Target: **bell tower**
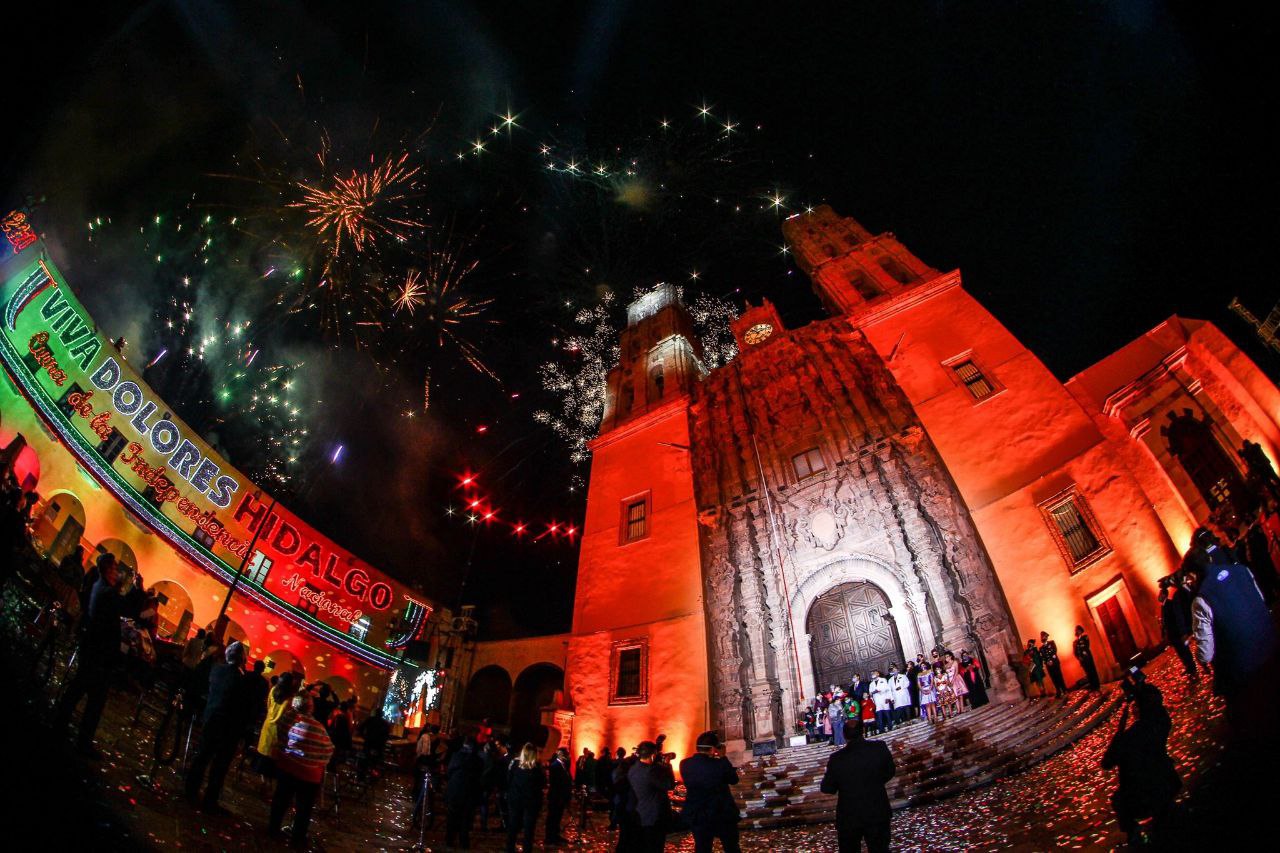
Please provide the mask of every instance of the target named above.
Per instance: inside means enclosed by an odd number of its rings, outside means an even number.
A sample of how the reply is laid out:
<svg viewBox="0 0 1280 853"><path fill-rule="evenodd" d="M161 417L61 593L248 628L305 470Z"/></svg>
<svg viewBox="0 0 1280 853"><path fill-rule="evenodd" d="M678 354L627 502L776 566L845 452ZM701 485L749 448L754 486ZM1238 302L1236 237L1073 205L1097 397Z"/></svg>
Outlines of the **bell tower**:
<svg viewBox="0 0 1280 853"><path fill-rule="evenodd" d="M669 747L683 756L693 753L695 736L706 729L709 690L703 590L691 456L690 399L704 373L692 320L673 286L661 285L629 305L627 326L620 335L620 361L609 373L600 435L592 442L591 468L566 669L569 697L573 707L573 752L633 743L667 733Z"/></svg>
<svg viewBox="0 0 1280 853"><path fill-rule="evenodd" d="M810 278L816 292L833 315L855 315L866 309L882 305L938 276L938 271L925 264L898 241L892 233L873 235L853 218L838 216L830 206L822 205L809 214L790 217L783 225L783 233L798 265Z"/></svg>

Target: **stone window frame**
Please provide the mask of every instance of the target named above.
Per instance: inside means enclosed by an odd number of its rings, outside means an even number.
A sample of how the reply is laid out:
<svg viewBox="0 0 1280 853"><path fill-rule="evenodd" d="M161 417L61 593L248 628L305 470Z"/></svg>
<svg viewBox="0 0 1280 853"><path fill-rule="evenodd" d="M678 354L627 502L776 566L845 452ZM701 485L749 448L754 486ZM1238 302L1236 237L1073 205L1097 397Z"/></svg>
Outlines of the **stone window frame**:
<svg viewBox="0 0 1280 853"><path fill-rule="evenodd" d="M826 456L820 442L805 446L803 442L797 445L800 449L792 448L787 452L792 480L798 484L828 472L831 466L827 462ZM815 469L810 466L811 470L808 474L801 476L796 466L797 459L804 456L808 465L810 454L816 452L822 467Z"/></svg>
<svg viewBox="0 0 1280 853"><path fill-rule="evenodd" d="M620 501L619 546L629 545L646 540L652 536L652 524L653 518L651 490L646 490L626 497ZM643 500L644 505L644 533L633 538L629 537L630 527L630 521L629 514L630 508Z"/></svg>
<svg viewBox="0 0 1280 853"><path fill-rule="evenodd" d="M616 706L645 705L649 702L649 638L634 638L614 641L611 646L609 678L609 705ZM639 650L639 691L636 695L626 696L618 696L618 684L622 652Z"/></svg>
<svg viewBox="0 0 1280 853"><path fill-rule="evenodd" d="M971 404L976 406L988 402L998 396L1007 389L983 359L978 356L974 350L970 349L942 361L941 363L948 377L953 384L965 390ZM970 362L978 370L982 377L992 388L991 392L981 397L975 397L970 389L958 372L957 367L966 362Z"/></svg>
<svg viewBox="0 0 1280 853"><path fill-rule="evenodd" d="M1113 549L1105 532L1084 495L1075 484L1038 503L1044 521L1059 551L1071 574L1075 575L1095 564L1111 553ZM1077 512L1098 544L1094 550L1077 560L1073 554L1054 516L1053 511L1068 503L1072 503Z"/></svg>

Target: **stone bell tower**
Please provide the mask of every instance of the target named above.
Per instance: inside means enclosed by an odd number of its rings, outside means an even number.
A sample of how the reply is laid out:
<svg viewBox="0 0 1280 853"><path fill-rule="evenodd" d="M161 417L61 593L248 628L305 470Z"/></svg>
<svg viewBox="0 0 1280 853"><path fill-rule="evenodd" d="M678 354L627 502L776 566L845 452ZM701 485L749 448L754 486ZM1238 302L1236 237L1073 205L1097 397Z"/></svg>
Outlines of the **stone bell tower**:
<svg viewBox="0 0 1280 853"><path fill-rule="evenodd" d="M690 450L689 408L691 391L704 373L691 318L673 286L663 284L629 305L627 326L620 335L620 363L608 374L606 406L599 435L594 443L567 665L568 688L574 714L574 750L633 744L666 733L668 747L685 757L693 752L696 736L708 728L707 648Z"/></svg>

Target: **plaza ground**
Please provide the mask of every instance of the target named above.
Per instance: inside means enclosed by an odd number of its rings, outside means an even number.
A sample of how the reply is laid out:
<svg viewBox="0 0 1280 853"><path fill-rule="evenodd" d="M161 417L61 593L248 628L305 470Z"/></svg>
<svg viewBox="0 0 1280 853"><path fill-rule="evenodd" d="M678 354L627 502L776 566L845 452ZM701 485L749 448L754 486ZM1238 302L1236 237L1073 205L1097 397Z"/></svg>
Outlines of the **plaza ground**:
<svg viewBox="0 0 1280 853"><path fill-rule="evenodd" d="M44 722L57 683L32 681L25 663L5 655L19 698L6 704L20 717L8 726L15 792L8 804L18 821L39 832L50 846L86 841L94 850L269 850L286 848L266 835L267 798L250 770L237 774L234 765L222 800L231 816L207 815L189 806L181 796L181 779L174 768L163 768L149 781L153 743L147 729L128 727L134 704L124 693L114 693L97 740L104 759L88 763L74 754L66 737L54 734ZM1098 762L1115 729L1115 719L1030 770L936 804L897 812L893 821L894 848L903 850L1104 849L1122 844L1108 800L1114 786L1114 774L1101 769ZM1250 831L1251 813L1243 798L1254 788L1234 770L1223 747L1223 709L1205 680L1189 686L1168 652L1149 667L1153 681L1163 689L1174 723L1169 747L1187 784L1180 800L1172 846L1189 849ZM311 831L313 850L411 850L419 837L409 826L408 777L392 773L362 802L342 802L335 816L332 801L318 809ZM835 851L835 827L825 824L743 832L744 851ZM578 830L576 801L566 820L569 849L611 851L614 842L603 815L593 815L589 828ZM505 841L497 831L473 833L473 850L501 850ZM443 850L442 818L426 838L427 850ZM692 851L692 839L671 836L667 849Z"/></svg>

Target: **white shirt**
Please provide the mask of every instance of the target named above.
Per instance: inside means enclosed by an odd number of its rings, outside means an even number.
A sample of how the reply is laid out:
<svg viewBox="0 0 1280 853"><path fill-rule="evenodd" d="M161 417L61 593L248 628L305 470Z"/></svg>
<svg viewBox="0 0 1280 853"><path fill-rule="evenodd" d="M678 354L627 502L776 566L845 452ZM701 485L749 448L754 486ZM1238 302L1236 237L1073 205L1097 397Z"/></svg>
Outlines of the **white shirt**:
<svg viewBox="0 0 1280 853"><path fill-rule="evenodd" d="M869 692L877 711L891 710L893 706L892 695L892 690L888 682L885 678L881 677L872 679L869 686Z"/></svg>
<svg viewBox="0 0 1280 853"><path fill-rule="evenodd" d="M893 694L893 700L895 707L905 707L911 705L911 700L909 688L909 680L904 674L899 673L891 677L890 682Z"/></svg>

